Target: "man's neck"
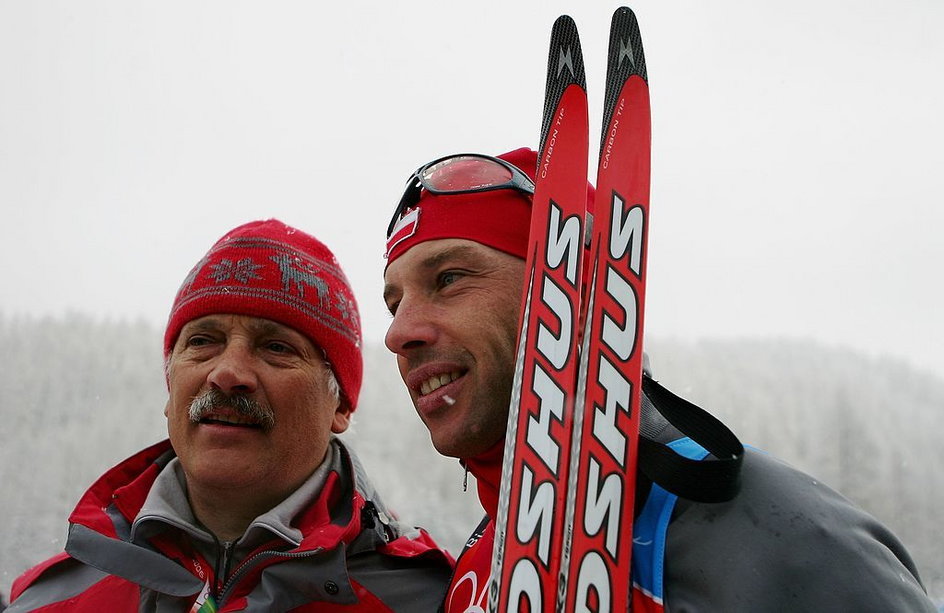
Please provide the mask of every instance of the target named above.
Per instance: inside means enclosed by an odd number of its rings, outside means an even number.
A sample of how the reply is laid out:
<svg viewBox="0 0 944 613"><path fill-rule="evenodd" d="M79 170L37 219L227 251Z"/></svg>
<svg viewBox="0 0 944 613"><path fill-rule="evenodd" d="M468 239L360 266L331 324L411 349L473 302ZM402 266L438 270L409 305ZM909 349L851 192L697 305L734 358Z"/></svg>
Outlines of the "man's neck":
<svg viewBox="0 0 944 613"><path fill-rule="evenodd" d="M301 489L306 490L300 494L306 499L318 493L337 454L333 445L329 445L324 457L320 463L297 483L291 483L278 490L265 489L266 483L258 483L244 487L216 487L204 483L196 484L184 475L183 480L190 508L196 520L222 542L230 542L241 538L256 519L274 509ZM316 483L308 487L302 488L313 479L317 473ZM289 523L292 518L286 517L282 520ZM299 510L294 508L293 514Z"/></svg>
<svg viewBox="0 0 944 613"><path fill-rule="evenodd" d="M261 497L258 492L245 492L231 489L219 490L208 490L204 488L193 488L188 485L187 490L191 508L196 519L221 542L232 542L243 536L251 523L259 516L275 507L292 492Z"/></svg>

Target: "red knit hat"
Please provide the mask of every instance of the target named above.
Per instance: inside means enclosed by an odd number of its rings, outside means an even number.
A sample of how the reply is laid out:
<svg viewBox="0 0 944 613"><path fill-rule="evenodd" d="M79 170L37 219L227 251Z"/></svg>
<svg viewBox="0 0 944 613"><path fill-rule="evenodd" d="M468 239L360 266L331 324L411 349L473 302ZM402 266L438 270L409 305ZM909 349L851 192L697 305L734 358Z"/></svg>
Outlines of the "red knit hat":
<svg viewBox="0 0 944 613"><path fill-rule="evenodd" d="M416 207L405 213L388 239L386 255L388 265L416 244L435 239L456 238L472 240L524 259L526 255L530 228L531 200L528 195L513 189L505 189L478 193L437 195L424 190ZM527 148L521 148L496 156L516 166L534 181L537 165L537 152Z"/></svg>
<svg viewBox="0 0 944 613"><path fill-rule="evenodd" d="M332 252L316 238L274 219L250 222L235 228L220 239L187 275L175 298L164 337L164 357L169 357L181 328L188 322L209 314L236 314L264 318L284 324L303 334L324 351L341 388L342 400L352 410L356 407L362 379L361 331L357 304L346 277Z"/></svg>

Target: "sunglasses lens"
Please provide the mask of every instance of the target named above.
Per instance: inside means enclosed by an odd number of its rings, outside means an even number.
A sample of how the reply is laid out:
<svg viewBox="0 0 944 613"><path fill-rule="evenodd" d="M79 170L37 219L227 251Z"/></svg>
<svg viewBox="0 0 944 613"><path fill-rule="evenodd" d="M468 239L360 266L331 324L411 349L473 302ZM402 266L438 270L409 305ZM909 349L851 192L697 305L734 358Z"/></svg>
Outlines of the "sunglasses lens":
<svg viewBox="0 0 944 613"><path fill-rule="evenodd" d="M444 192L453 192L482 189L511 183L513 175L511 171L500 164L486 158L471 156L457 156L442 161L425 168L422 174L422 182L431 189Z"/></svg>

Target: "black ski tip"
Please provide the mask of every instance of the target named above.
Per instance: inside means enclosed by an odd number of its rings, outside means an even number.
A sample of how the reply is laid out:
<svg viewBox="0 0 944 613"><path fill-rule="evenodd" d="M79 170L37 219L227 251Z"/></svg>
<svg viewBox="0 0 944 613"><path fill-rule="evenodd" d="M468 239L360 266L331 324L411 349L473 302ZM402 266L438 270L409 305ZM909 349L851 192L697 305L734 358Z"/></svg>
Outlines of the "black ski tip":
<svg viewBox="0 0 944 613"><path fill-rule="evenodd" d="M585 89L585 74L582 55L582 51L575 21L568 15L561 15L555 21L552 27L548 60L548 85L551 86L552 79L555 83L553 89L558 89L562 92L569 84L577 84Z"/></svg>
<svg viewBox="0 0 944 613"><path fill-rule="evenodd" d="M646 65L641 36L637 19L633 11L627 7L620 7L614 12L611 22L608 64L611 70L615 70L625 78L634 73L648 82Z"/></svg>
<svg viewBox="0 0 944 613"><path fill-rule="evenodd" d="M601 155L605 146L609 127L621 92L626 82L632 77L640 77L648 84L647 71L641 37L636 17L632 10L626 7L620 7L614 12L611 22L604 98L603 129L600 146Z"/></svg>
<svg viewBox="0 0 944 613"><path fill-rule="evenodd" d="M562 15L554 21L551 33L548 61L544 111L542 119L540 142L545 143L556 109L567 88L575 85L586 91L586 79L581 46L576 25L573 19L567 15Z"/></svg>
<svg viewBox="0 0 944 613"><path fill-rule="evenodd" d="M566 14L562 14L556 19L552 29L552 32L557 30L559 28L567 28L571 29L576 30L576 26L574 21L572 17Z"/></svg>

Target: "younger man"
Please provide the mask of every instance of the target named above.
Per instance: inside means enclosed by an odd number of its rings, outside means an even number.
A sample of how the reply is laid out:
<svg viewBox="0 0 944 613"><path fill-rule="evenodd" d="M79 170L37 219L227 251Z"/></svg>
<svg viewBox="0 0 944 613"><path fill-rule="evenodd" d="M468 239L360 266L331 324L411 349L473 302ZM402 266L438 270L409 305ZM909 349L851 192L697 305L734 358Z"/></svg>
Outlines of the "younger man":
<svg viewBox="0 0 944 613"><path fill-rule="evenodd" d="M479 497L487 516L460 557L444 603L447 613L487 609L487 592L504 442L515 360L515 345L524 274L536 153L525 148L493 158L486 156L451 156L420 168L411 180L388 230L384 298L393 317L385 345L396 354L400 372L437 451L458 458L477 479ZM919 580L915 565L899 541L874 519L819 482L758 451L748 450L743 457L740 494L729 502L709 504L681 500L655 485L640 496L641 517L662 518L668 531L635 538L633 558L633 611L728 611L935 611ZM649 398L644 397L641 428L660 443L688 443L659 413Z"/></svg>

